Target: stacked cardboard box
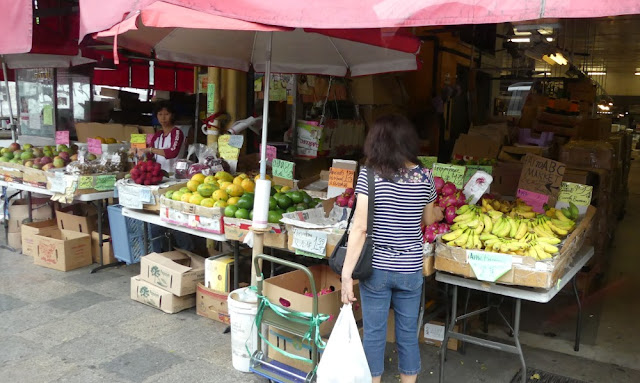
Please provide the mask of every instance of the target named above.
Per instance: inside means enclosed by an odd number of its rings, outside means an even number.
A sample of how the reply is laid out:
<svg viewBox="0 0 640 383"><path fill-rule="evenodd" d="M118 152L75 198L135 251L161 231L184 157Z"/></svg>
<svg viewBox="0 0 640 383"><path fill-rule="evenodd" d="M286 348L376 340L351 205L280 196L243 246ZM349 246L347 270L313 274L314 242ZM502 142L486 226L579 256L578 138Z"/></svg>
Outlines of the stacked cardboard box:
<svg viewBox="0 0 640 383"><path fill-rule="evenodd" d="M61 271L68 271L87 266L92 264L92 253L90 232L87 228L90 224L95 224L95 220L85 217L76 216L58 211L57 225L40 227L32 225L25 227L25 235L29 235L30 232L38 232L33 236L35 249L33 253L34 259L34 264L50 268ZM53 225L53 220L48 222Z"/></svg>
<svg viewBox="0 0 640 383"><path fill-rule="evenodd" d="M198 284L204 280L204 259L198 255L182 250L163 253L152 253L141 258L141 274L131 278L131 299L151 306L171 314L196 306L196 292Z"/></svg>
<svg viewBox="0 0 640 383"><path fill-rule="evenodd" d="M199 283L197 288L196 299L196 314L227 324L231 323L227 305L228 294L233 290L233 283L234 257L230 255L217 254L210 257L205 260L205 272L204 283Z"/></svg>
<svg viewBox="0 0 640 383"><path fill-rule="evenodd" d="M29 215L29 207L26 200L20 199L14 201L9 207L8 230L8 245L19 251L23 248L22 241L22 231L23 221L27 220ZM45 198L34 198L31 202L32 216L33 222L36 222L48 220L52 218L52 211L48 203L50 201Z"/></svg>

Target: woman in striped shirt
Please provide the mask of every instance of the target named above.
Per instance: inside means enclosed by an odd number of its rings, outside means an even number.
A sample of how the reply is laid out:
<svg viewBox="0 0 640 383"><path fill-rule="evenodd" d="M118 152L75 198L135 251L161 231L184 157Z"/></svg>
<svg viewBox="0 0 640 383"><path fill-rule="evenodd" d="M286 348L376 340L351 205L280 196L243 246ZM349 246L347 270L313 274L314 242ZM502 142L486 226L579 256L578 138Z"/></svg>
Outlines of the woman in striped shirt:
<svg viewBox="0 0 640 383"><path fill-rule="evenodd" d="M422 287L423 237L420 224L428 225L442 219L442 211L433 204L436 198L436 191L430 170L421 167L417 158L420 142L415 129L405 117L393 115L378 119L369 132L365 144L366 166L360 172L356 188L357 202L348 243L347 253L342 272L342 302L347 303L354 301L352 273L364 245L367 229L368 203L367 172L374 171L375 193L373 225L373 273L368 279L360 281L360 292L362 301L364 332L363 344L374 383L380 382L383 371L387 321L389 309L393 307L395 318L395 335L402 383L415 382L420 368L420 355L418 343L418 317Z"/></svg>

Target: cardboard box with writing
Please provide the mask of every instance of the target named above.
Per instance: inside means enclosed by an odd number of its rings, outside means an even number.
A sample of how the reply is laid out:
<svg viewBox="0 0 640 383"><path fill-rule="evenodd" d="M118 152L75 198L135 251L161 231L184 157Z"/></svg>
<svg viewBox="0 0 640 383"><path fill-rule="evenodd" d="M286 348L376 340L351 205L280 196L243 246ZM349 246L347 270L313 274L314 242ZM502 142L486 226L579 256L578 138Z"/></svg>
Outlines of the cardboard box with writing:
<svg viewBox="0 0 640 383"><path fill-rule="evenodd" d="M250 227L254 224L249 220L224 217L224 234L226 239L231 240L236 240L242 242L250 231ZM274 248L287 249L287 235L282 224L269 223L267 229L269 230L264 235L264 246Z"/></svg>
<svg viewBox="0 0 640 383"><path fill-rule="evenodd" d="M89 205L85 204L75 204L56 211L56 216L58 227L62 230L69 230L87 234L89 235L97 229L97 217L98 217L96 209Z"/></svg>
<svg viewBox="0 0 640 383"><path fill-rule="evenodd" d="M308 341L302 339L296 336L280 330L273 327L269 327L267 340L276 347L290 354L308 359L311 359L312 355L311 347ZM311 363L291 358L270 347L268 349L268 357L273 360L277 361L286 365L307 373L311 371ZM323 350L318 348L318 361L320 360ZM322 339L328 342L328 336Z"/></svg>
<svg viewBox="0 0 640 383"><path fill-rule="evenodd" d="M115 138L118 142L125 141L130 141L131 135L139 133L138 126L134 125L112 124L106 123L82 122L75 125L78 138L78 141L82 143L86 143L88 138L93 138L99 136L105 138Z"/></svg>
<svg viewBox="0 0 640 383"><path fill-rule="evenodd" d="M54 232L58 230L57 223L55 220L47 220L45 221L41 221L22 224L21 231L22 253L25 255L34 256L37 252L37 235Z"/></svg>
<svg viewBox="0 0 640 383"><path fill-rule="evenodd" d="M192 253L182 250L177 250L164 253L151 253L141 258L141 272L140 277L144 280L161 288L177 296L183 296L195 293L197 284L204 281L204 258Z"/></svg>
<svg viewBox="0 0 640 383"><path fill-rule="evenodd" d="M113 263L118 262L114 255L110 236L106 234L103 234L103 240L105 241L102 246L103 250L103 264L109 264ZM94 263L100 263L100 256L99 245L100 247L99 235L97 231L92 231L91 235L92 249L92 258Z"/></svg>
<svg viewBox="0 0 640 383"><path fill-rule="evenodd" d="M20 233L23 222L28 219L29 207L25 199L17 199L9 207L8 230L9 233ZM49 205L50 200L47 198L32 198L31 204L33 221L42 221L52 219L52 211Z"/></svg>
<svg viewBox="0 0 640 383"><path fill-rule="evenodd" d="M303 312L311 312L313 298L304 294L311 292L310 280L302 270L297 270L266 279L263 286L263 293L272 303L280 305L288 309ZM329 315L330 319L320 325L320 334L324 336L330 334L342 306L340 290L341 286L340 277L326 265L317 265L309 267L314 277L316 294L323 290L331 291L318 297L318 309L320 313ZM362 312L359 305L354 305L354 315L357 321L362 318ZM355 281L353 290L360 303L359 285Z"/></svg>
<svg viewBox="0 0 640 383"><path fill-rule="evenodd" d="M91 242L90 235L68 230L58 230L45 232L35 235L36 241L36 252L34 256L34 264L61 271L68 271L87 266L92 264L91 247Z"/></svg>
<svg viewBox="0 0 640 383"><path fill-rule="evenodd" d="M221 323L230 324L230 318L227 305L228 293L226 292L222 292L207 288L202 283L198 283L196 293L196 313L201 316L221 322Z"/></svg>
<svg viewBox="0 0 640 383"><path fill-rule="evenodd" d="M441 322L431 321L424 324L419 333L419 341L428 344L440 347L444 336L444 326ZM393 309L390 309L387 320L387 330L386 341L390 343L396 343L395 330L395 315ZM456 351L458 348L460 343L458 340L451 338L448 343L448 349ZM458 331L460 326L456 325L453 331Z"/></svg>
<svg viewBox="0 0 640 383"><path fill-rule="evenodd" d="M549 196L548 201L549 205L554 206L561 186L566 165L562 163L528 153L522 160L523 167L517 188L527 191Z"/></svg>
<svg viewBox="0 0 640 383"><path fill-rule="evenodd" d="M158 309L168 314L176 313L195 306L196 302L196 293L179 297L163 289L144 280L139 276L135 276L131 278L131 284L130 293L131 299Z"/></svg>
<svg viewBox="0 0 640 383"><path fill-rule="evenodd" d="M233 287L233 279L234 259L234 255L224 255L222 256L214 256L210 257L205 260L205 275L204 286L210 289L227 293L231 291Z"/></svg>

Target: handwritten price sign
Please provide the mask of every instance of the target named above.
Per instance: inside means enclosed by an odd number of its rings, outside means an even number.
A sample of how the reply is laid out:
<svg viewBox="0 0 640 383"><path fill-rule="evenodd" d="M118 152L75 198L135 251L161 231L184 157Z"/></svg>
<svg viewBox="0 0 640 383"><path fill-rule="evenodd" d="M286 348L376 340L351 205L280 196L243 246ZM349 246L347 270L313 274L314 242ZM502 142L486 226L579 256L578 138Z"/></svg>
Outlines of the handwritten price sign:
<svg viewBox="0 0 640 383"><path fill-rule="evenodd" d="M294 175L295 163L278 159L274 159L272 162L272 174L274 177L278 177L290 180L294 180Z"/></svg>
<svg viewBox="0 0 640 383"><path fill-rule="evenodd" d="M292 248L317 255L326 256L327 234L326 232L315 231L294 228Z"/></svg>
<svg viewBox="0 0 640 383"><path fill-rule="evenodd" d="M455 165L449 164L435 163L433 166L433 175L442 178L446 182L452 182L460 190L464 185L464 177L466 169L464 166Z"/></svg>
<svg viewBox="0 0 640 383"><path fill-rule="evenodd" d="M238 160L240 152L240 150L230 145L231 135L221 135L218 140L218 150L220 155L223 159L230 160Z"/></svg>
<svg viewBox="0 0 640 383"><path fill-rule="evenodd" d="M56 131L55 140L56 145L69 145L70 141L69 135L69 131Z"/></svg>
<svg viewBox="0 0 640 383"><path fill-rule="evenodd" d="M567 203L572 202L578 206L589 206L591 203L593 188L592 186L568 182L562 182L560 191L558 199L558 202L563 202Z"/></svg>
<svg viewBox="0 0 640 383"><path fill-rule="evenodd" d="M87 139L89 153L100 155L102 154L102 144L100 140L91 138Z"/></svg>
<svg viewBox="0 0 640 383"><path fill-rule="evenodd" d="M146 148L147 140L147 135L145 134L131 134L130 142L132 148L138 148L142 149Z"/></svg>
<svg viewBox="0 0 640 383"><path fill-rule="evenodd" d="M277 158L277 149L276 147L271 145L267 145L266 148L266 158L268 163L272 163L273 160ZM262 151L262 146L261 149Z"/></svg>
<svg viewBox="0 0 640 383"><path fill-rule="evenodd" d="M517 197L533 208L534 211L540 213L544 213L544 206L549 200L549 196L542 194L522 189L518 189L517 193Z"/></svg>
<svg viewBox="0 0 640 383"><path fill-rule="evenodd" d="M355 171L351 170L331 167L330 171L328 185L333 187L346 189L353 187L354 183Z"/></svg>
<svg viewBox="0 0 640 383"><path fill-rule="evenodd" d="M470 251L468 254L468 261L478 280L494 282L504 275L506 273L511 270L512 264L512 259L511 255L505 254L474 251Z"/></svg>

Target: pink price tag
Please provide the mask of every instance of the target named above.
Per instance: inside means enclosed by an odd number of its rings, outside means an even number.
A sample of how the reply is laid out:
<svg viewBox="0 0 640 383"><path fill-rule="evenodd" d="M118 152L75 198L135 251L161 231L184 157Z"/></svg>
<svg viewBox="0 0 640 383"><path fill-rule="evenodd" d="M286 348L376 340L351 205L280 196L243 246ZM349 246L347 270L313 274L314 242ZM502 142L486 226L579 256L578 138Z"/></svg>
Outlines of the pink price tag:
<svg viewBox="0 0 640 383"><path fill-rule="evenodd" d="M544 213L543 205L547 203L550 196L542 194L529 191L522 189L518 189L517 193L517 197L524 201L527 204L532 207L535 212L540 213Z"/></svg>
<svg viewBox="0 0 640 383"><path fill-rule="evenodd" d="M147 147L153 147L153 143L152 141L154 134L147 134L146 139Z"/></svg>
<svg viewBox="0 0 640 383"><path fill-rule="evenodd" d="M56 131L55 141L56 145L69 145L70 141L70 138L69 131Z"/></svg>
<svg viewBox="0 0 640 383"><path fill-rule="evenodd" d="M267 160L269 163L273 161L273 160L277 158L277 149L275 146L267 145L266 150L266 156Z"/></svg>
<svg viewBox="0 0 640 383"><path fill-rule="evenodd" d="M87 139L89 153L100 155L102 154L102 144L100 140L91 138Z"/></svg>

